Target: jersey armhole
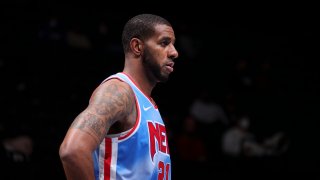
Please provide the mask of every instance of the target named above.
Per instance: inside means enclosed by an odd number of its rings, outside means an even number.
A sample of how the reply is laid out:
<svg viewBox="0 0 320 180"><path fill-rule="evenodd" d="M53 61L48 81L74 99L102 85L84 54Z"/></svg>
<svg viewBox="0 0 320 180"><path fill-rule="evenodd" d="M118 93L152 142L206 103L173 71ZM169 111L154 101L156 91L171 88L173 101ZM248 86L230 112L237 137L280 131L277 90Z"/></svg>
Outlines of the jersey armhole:
<svg viewBox="0 0 320 180"><path fill-rule="evenodd" d="M138 100L134 91L134 90L129 83L119 77L115 76L110 76L110 77L104 80L95 90L90 98L90 100L98 88L99 86L108 81L112 79L118 79L118 80L127 84L128 84L132 91L133 91L135 103L136 109L136 118L134 126L128 130L115 134L108 134L107 133L106 138L119 138L119 140L123 140L128 137L132 135L136 130L139 125L140 119L140 110Z"/></svg>

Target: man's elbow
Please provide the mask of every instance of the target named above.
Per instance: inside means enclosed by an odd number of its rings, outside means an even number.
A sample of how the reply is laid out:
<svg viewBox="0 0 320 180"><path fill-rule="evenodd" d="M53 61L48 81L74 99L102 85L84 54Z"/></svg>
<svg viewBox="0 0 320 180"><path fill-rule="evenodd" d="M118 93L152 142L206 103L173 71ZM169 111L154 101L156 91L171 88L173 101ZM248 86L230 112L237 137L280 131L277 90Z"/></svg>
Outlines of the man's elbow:
<svg viewBox="0 0 320 180"><path fill-rule="evenodd" d="M64 143L62 143L59 149L59 154L61 161L66 162L64 161L69 161L75 158L76 158L77 154L77 152L76 148L72 147L69 146Z"/></svg>
<svg viewBox="0 0 320 180"><path fill-rule="evenodd" d="M59 154L61 161L65 162L69 161L68 162L76 161L85 157L87 157L91 156L92 152L91 149L88 148L88 146L82 143L69 143L63 142L60 146L59 150Z"/></svg>

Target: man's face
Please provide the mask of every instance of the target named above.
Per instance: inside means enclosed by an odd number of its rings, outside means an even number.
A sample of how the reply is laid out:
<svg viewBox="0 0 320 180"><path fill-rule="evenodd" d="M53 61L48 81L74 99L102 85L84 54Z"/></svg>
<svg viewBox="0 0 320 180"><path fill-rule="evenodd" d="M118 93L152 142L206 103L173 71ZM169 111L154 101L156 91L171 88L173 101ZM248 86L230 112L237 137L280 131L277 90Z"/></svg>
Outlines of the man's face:
<svg viewBox="0 0 320 180"><path fill-rule="evenodd" d="M147 73L150 77L154 79L158 82L163 82L167 81L170 74L173 70L174 63L173 60L178 57L178 53L174 46L175 38L174 32L171 26L164 25L155 25L155 34L145 42L145 47L143 51L142 58L143 64L145 65L145 69Z"/></svg>

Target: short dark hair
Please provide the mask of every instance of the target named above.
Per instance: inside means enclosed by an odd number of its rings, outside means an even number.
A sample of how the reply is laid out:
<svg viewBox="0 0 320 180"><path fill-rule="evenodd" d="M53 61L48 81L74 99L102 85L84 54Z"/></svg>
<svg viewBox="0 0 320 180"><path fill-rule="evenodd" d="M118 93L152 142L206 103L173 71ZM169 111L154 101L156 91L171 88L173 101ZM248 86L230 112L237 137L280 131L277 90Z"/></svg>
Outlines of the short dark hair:
<svg viewBox="0 0 320 180"><path fill-rule="evenodd" d="M130 49L130 42L132 38L137 38L143 40L145 40L149 38L153 35L155 31L154 27L159 24L162 24L167 25L171 27L171 24L165 19L157 15L151 14L141 14L136 16L135 16L128 21L125 25L122 34L122 42L123 48L125 53L129 51Z"/></svg>

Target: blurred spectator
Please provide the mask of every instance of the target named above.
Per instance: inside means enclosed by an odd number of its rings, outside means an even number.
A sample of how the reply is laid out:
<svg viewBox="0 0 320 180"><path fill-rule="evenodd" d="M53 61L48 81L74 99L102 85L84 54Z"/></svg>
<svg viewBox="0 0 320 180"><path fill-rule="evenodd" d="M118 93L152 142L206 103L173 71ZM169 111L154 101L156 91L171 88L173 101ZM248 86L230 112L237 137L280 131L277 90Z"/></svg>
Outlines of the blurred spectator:
<svg viewBox="0 0 320 180"><path fill-rule="evenodd" d="M2 170L0 175L0 179L31 179L32 174L31 169L31 156L33 152L33 142L32 138L28 135L23 133L19 133L15 135L8 136L9 133L5 132L5 128L0 124L0 167Z"/></svg>
<svg viewBox="0 0 320 180"><path fill-rule="evenodd" d="M222 150L225 155L233 157L258 157L278 155L282 153L287 149L288 143L286 142L283 144L281 143L284 138L285 140L285 134L281 132L276 133L270 137L264 139L263 142L258 142L255 135L249 131L250 122L250 118L247 116L241 116L238 121L235 122L235 125L226 131L222 138Z"/></svg>
<svg viewBox="0 0 320 180"><path fill-rule="evenodd" d="M198 125L194 118L187 116L183 121L181 125L181 130L175 134L174 138L172 142L174 143L174 147L170 152L175 154L173 160L176 165L175 173L172 175L176 176L172 179L196 179L199 172L201 175L203 170L204 172L209 163L209 153L213 152L209 152L206 146L205 141L201 136L199 132L200 130ZM198 172L198 173L189 173L191 172Z"/></svg>
<svg viewBox="0 0 320 180"><path fill-rule="evenodd" d="M79 25L74 25L67 33L67 43L70 47L82 49L90 49L92 48L92 44L90 40L82 31Z"/></svg>
<svg viewBox="0 0 320 180"><path fill-rule="evenodd" d="M199 136L198 132L198 128L196 123L194 119L190 116L189 116L184 119L184 121L182 127L182 129L180 133L176 135L175 139L176 151L178 157L180 161L199 162L203 162L207 161L207 150L204 143L203 139Z"/></svg>
<svg viewBox="0 0 320 180"><path fill-rule="evenodd" d="M205 88L200 91L199 96L195 98L193 102L190 107L189 114L196 122L199 127L199 131L198 132L202 139L204 139L206 147L210 153L209 155L209 159L214 159L215 162L219 158L221 158L220 154L221 154L220 150L221 144L221 138L222 134L229 123L228 118L223 108L218 101L218 99L213 97L216 95L210 94L209 89Z"/></svg>
<svg viewBox="0 0 320 180"><path fill-rule="evenodd" d="M219 104L212 100L212 95L210 95L208 90L207 89L203 89L200 93L199 97L196 98L192 104L190 108L190 115L194 117L197 121L207 124L211 124L216 122L220 122L224 124L228 124L228 118L220 104Z"/></svg>
<svg viewBox="0 0 320 180"><path fill-rule="evenodd" d="M6 151L6 155L3 157L11 160L9 161L17 162L28 161L32 153L33 149L33 142L31 138L29 136L25 135L20 135L18 136L4 139L2 142L2 146L5 151Z"/></svg>
<svg viewBox="0 0 320 180"><path fill-rule="evenodd" d="M245 58L238 58L240 59L236 59L233 72L234 73L232 77L231 82L233 83L232 86L235 90L239 91L239 93L248 92L252 90L253 82L253 73L250 65L251 65L249 60Z"/></svg>

